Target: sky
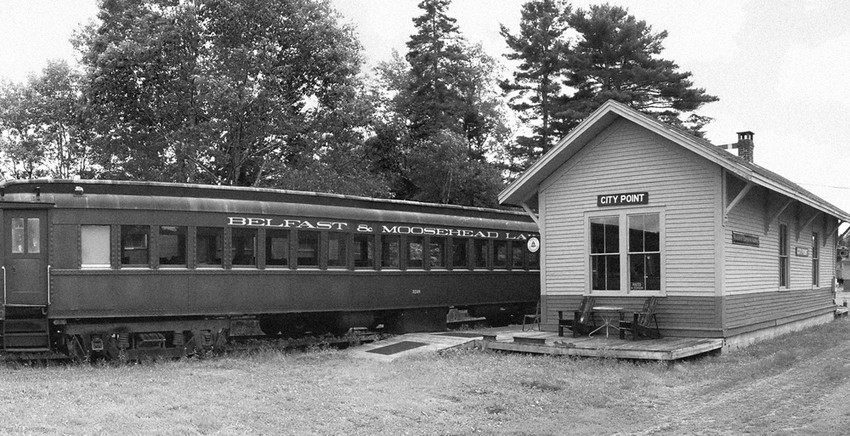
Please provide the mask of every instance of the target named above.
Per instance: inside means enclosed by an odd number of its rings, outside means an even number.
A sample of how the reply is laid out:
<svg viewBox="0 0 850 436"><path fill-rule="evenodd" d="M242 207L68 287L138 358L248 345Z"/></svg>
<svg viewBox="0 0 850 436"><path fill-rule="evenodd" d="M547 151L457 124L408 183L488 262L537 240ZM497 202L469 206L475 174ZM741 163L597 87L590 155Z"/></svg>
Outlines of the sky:
<svg viewBox="0 0 850 436"><path fill-rule="evenodd" d="M706 127L707 139L716 144L735 143L738 131L754 131L755 163L784 176L850 213L850 142L847 138L850 115L850 81L845 73L850 69L850 3L845 0L805 1L695 1L668 0L608 1L627 7L631 14L651 25L654 31L668 31L662 56L677 63L681 71L691 71L694 84L721 98L697 111L715 119ZM74 62L76 55L68 40L79 26L96 17L97 0L0 0L0 80L24 81L29 73L41 71L48 59L62 58ZM331 0L345 23L356 26L368 65L389 59L393 49L405 53L407 40L414 31L412 18L420 14L416 0ZM498 29L501 23L516 32L523 0L454 0L447 12L456 19L461 32L470 42L481 43L489 55L500 58L507 49ZM581 1L572 1L573 6L584 8L600 2Z"/></svg>

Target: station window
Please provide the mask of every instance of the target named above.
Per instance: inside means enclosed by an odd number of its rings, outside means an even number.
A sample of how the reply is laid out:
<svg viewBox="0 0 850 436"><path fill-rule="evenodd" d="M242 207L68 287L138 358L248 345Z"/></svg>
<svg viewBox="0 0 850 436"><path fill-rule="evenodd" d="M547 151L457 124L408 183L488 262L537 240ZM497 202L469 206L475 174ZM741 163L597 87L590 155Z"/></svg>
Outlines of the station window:
<svg viewBox="0 0 850 436"><path fill-rule="evenodd" d="M523 246L518 242L512 242L512 269L517 270L524 269L525 255L525 250Z"/></svg>
<svg viewBox="0 0 850 436"><path fill-rule="evenodd" d="M235 266L257 266L257 229L235 228L231 232L232 240L232 246L231 250L232 258L232 264Z"/></svg>
<svg viewBox="0 0 850 436"><path fill-rule="evenodd" d="M812 236L812 250L811 248L812 256L812 286L819 286L819 235L815 232Z"/></svg>
<svg viewBox="0 0 850 436"><path fill-rule="evenodd" d="M429 240L429 244L430 266L433 268L446 268L446 257L445 255L446 239L441 237L431 237Z"/></svg>
<svg viewBox="0 0 850 436"><path fill-rule="evenodd" d="M660 290L661 280L660 255L660 223L658 214L641 214L628 216L629 230L629 252L630 290Z"/></svg>
<svg viewBox="0 0 850 436"><path fill-rule="evenodd" d="M150 226L144 225L121 225L121 241L120 245L121 249L121 265L128 266L145 266L149 265L149 244Z"/></svg>
<svg viewBox="0 0 850 436"><path fill-rule="evenodd" d="M424 257L423 252L424 250L423 237L419 236L409 236L407 239L407 255L408 253L407 264L407 268L424 268Z"/></svg>
<svg viewBox="0 0 850 436"><path fill-rule="evenodd" d="M508 246L507 241L494 241L494 265L493 263L495 269L506 269L508 266Z"/></svg>
<svg viewBox="0 0 850 436"><path fill-rule="evenodd" d="M788 230L786 224L780 224L779 229L779 287L789 287L789 247Z"/></svg>
<svg viewBox="0 0 850 436"><path fill-rule="evenodd" d="M453 238L452 241L452 264L454 268L464 268L468 266L468 247L469 239L465 238Z"/></svg>
<svg viewBox="0 0 850 436"><path fill-rule="evenodd" d="M196 248L197 264L200 266L222 266L223 228L205 227L197 227Z"/></svg>
<svg viewBox="0 0 850 436"><path fill-rule="evenodd" d="M475 239L473 244L474 268L489 268L488 257L488 240L480 239Z"/></svg>
<svg viewBox="0 0 850 436"><path fill-rule="evenodd" d="M328 267L346 267L347 265L346 246L347 234L338 232L328 232Z"/></svg>
<svg viewBox="0 0 850 436"><path fill-rule="evenodd" d="M590 249L592 290L617 290L621 289L620 282L619 228L619 218L615 216L606 216L604 217L594 217L590 219Z"/></svg>
<svg viewBox="0 0 850 436"><path fill-rule="evenodd" d="M81 263L82 267L95 268L108 268L110 265L110 227L106 225L83 225L81 228Z"/></svg>
<svg viewBox="0 0 850 436"><path fill-rule="evenodd" d="M353 237L353 255L355 268L374 268L374 235L368 234L355 234Z"/></svg>
<svg viewBox="0 0 850 436"><path fill-rule="evenodd" d="M186 253L187 249L187 228L183 226L160 226L159 231L158 248L159 264L168 266L172 265L181 266L185 266L187 259Z"/></svg>
<svg viewBox="0 0 850 436"><path fill-rule="evenodd" d="M298 248L297 266L319 266L319 232L303 231L297 232Z"/></svg>
<svg viewBox="0 0 850 436"><path fill-rule="evenodd" d="M398 236L390 235L385 235L381 237L381 264L382 268L400 268L400 239Z"/></svg>
<svg viewBox="0 0 850 436"><path fill-rule="evenodd" d="M266 255L266 266L284 266L288 265L289 253L290 246L289 243L289 231L281 229L270 229L266 231L265 241Z"/></svg>

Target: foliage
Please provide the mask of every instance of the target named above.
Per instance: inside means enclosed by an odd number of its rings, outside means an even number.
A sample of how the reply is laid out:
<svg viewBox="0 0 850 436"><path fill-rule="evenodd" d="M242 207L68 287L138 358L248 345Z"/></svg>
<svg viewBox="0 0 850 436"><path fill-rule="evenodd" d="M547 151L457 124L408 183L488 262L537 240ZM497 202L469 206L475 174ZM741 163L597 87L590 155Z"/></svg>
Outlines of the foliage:
<svg viewBox="0 0 850 436"><path fill-rule="evenodd" d="M718 100L703 89L694 87L690 72L681 72L674 62L660 57L667 32L654 33L647 23L628 14L627 9L606 4L573 11L569 4L554 0L530 0L523 7L519 34L513 35L502 25L502 34L511 50L507 57L520 63L511 81L503 82L503 89L511 99L511 107L521 114L535 135L518 137L516 148L510 151L510 170L515 173L522 170L606 101L612 99L626 104L668 123L685 129L698 136L702 136L702 129L711 119L692 113L703 105Z"/></svg>
<svg viewBox="0 0 850 436"><path fill-rule="evenodd" d="M663 49L663 41L667 36L667 32L653 33L651 26L629 14L625 8L606 4L592 7L587 11L579 9L569 17L569 25L581 35L580 40L576 43L570 61L570 85L576 88L576 93L565 101L564 110L570 117L563 129L570 129L603 103L610 99L622 102L671 124L682 125L678 117L681 113L694 111L706 103L717 101L717 97L707 94L703 88L694 88L690 72L679 72L677 63L658 57ZM695 123L701 127L707 118L703 117Z"/></svg>
<svg viewBox="0 0 850 436"><path fill-rule="evenodd" d="M46 176L66 178L88 174L87 148L83 144L79 116L80 107L79 76L65 61L51 60L39 74L31 74L26 84L16 84L8 83L0 85L0 149L3 157L2 174L4 178L29 178Z"/></svg>
<svg viewBox="0 0 850 436"><path fill-rule="evenodd" d="M530 160L548 151L558 138L554 134L553 117L557 116L559 101L555 98L561 95L565 78L567 56L571 53L566 37L568 26L566 20L571 11L571 7L560 0L533 0L524 4L521 12L520 31L514 36L506 26L501 25L501 34L512 51L505 55L507 59L519 62L513 75L513 80L501 82L502 88L510 99L509 107L516 111L524 122L529 123L533 136L520 135L510 153L512 160L509 170L515 173L528 166Z"/></svg>
<svg viewBox="0 0 850 436"><path fill-rule="evenodd" d="M490 159L498 155L511 134L505 112L496 85L497 62L486 54L479 45L471 45L461 36L454 19L447 15L449 0L424 0L419 5L422 15L413 19L417 31L407 43L408 51L403 60L396 52L391 60L378 65L374 95L378 114L373 125L374 135L367 143L373 170L384 176L396 197L426 201L472 205L495 205L497 192L502 188L501 177Z"/></svg>
<svg viewBox="0 0 850 436"><path fill-rule="evenodd" d="M448 131L441 131L426 139L418 140L408 158L409 179L418 188L412 200L429 201L483 207L492 207L496 205L495 200L502 185L500 174L495 167L479 160L469 159L467 143L461 135Z"/></svg>
<svg viewBox="0 0 850 436"><path fill-rule="evenodd" d="M144 0L107 0L101 5L100 26L90 28L80 37L79 46L88 69L87 96L93 123L93 143L98 161L105 168L102 177L147 179L222 184L304 187L314 180L321 186L344 191L350 182L353 191L386 192L372 177L365 180L367 186L357 185L362 175L345 178L356 171L343 159L325 162L320 159L333 155L328 149L357 150L362 146L362 128L369 118L361 106L362 84L355 78L361 65L360 48L351 28L338 24L338 16L327 0Z"/></svg>

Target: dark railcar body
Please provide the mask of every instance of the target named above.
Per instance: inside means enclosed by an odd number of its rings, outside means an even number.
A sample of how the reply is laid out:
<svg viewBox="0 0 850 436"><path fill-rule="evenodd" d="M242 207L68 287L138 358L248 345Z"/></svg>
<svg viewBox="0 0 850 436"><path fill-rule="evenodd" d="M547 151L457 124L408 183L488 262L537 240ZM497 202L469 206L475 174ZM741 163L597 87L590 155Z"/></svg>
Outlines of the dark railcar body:
<svg viewBox="0 0 850 436"><path fill-rule="evenodd" d="M214 341L234 317L256 317L269 331L286 332L289 324L319 322L331 330L376 323L395 325L399 331L432 328L449 307L467 308L484 316L520 313L534 307L539 295L538 260L526 247L528 240L537 237L537 227L522 213L484 209L263 189L132 182L37 180L7 183L0 188L0 212L3 222L4 345L7 350L59 349L75 353L104 350L131 352L184 348ZM210 228L215 234L218 265L201 265L198 258L205 248L199 240ZM383 241L394 240L395 267L381 266ZM485 258L486 267L474 267L477 243ZM268 256L286 258L286 265L273 265ZM297 265L306 252L314 265ZM167 265L175 252L182 263ZM250 260L246 266L237 264L244 253ZM48 331L46 337L38 335L42 327Z"/></svg>

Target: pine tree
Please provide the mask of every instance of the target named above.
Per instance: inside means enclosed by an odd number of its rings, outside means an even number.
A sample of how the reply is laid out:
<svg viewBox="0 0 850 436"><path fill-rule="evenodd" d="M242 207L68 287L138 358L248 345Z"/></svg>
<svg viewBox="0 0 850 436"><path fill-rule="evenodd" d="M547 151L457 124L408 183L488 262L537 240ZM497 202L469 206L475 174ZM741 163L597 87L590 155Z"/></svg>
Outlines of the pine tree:
<svg viewBox="0 0 850 436"><path fill-rule="evenodd" d="M565 78L567 56L569 52L569 45L565 37L568 26L566 19L571 10L569 5L559 0L533 0L524 4L522 9L519 34L513 35L506 26L501 25L501 33L512 52L506 54L507 59L519 62L511 81L501 82L502 89L510 98L509 107L518 113L522 121L530 124L534 136L518 136L516 145L509 152L512 163L508 169L515 173L521 172L538 156L548 151L557 139L552 130L552 119L558 115L557 98L563 91L562 83Z"/></svg>
<svg viewBox="0 0 850 436"><path fill-rule="evenodd" d="M587 11L579 9L569 16L569 24L580 36L569 59L570 77L569 84L576 89L575 94L565 99L562 107L566 122L557 127L561 134L565 134L604 102L611 99L627 104L636 109L659 118L668 123L688 128L695 134L700 135L700 128L709 120L705 117L691 116L692 125L679 121L679 115L696 110L706 103L716 101L717 97L706 93L704 89L694 87L690 72L681 72L675 62L660 57L667 31L653 33L651 26L629 14L624 7L605 5L592 6Z"/></svg>
<svg viewBox="0 0 850 436"><path fill-rule="evenodd" d="M409 89L410 98L406 108L414 138L422 138L442 130L447 130L459 133L463 130L460 121L462 94L457 78L462 76L468 59L463 49L464 42L459 33L455 19L447 15L446 11L451 0L423 0L418 7L425 12L413 20L417 31L407 43L408 51L406 58L411 67Z"/></svg>

